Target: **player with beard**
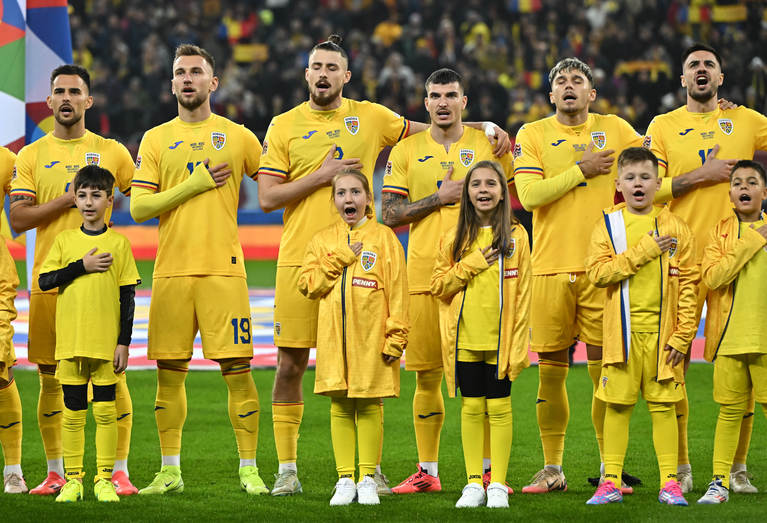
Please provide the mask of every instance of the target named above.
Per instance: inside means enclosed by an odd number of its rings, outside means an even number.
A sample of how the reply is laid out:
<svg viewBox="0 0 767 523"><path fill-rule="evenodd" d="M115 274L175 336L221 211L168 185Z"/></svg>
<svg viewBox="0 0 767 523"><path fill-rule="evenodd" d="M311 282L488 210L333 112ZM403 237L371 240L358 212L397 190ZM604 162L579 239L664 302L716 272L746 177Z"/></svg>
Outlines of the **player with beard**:
<svg viewBox="0 0 767 523"><path fill-rule="evenodd" d="M114 140L106 139L86 130L84 115L94 102L90 94L90 77L87 70L77 65L62 65L51 73L51 92L46 101L54 116L54 130L21 150L16 161L16 176L12 183L10 198L10 224L18 233L37 227L30 298L28 348L28 359L38 366L40 385L38 405L38 421L48 466L48 474L45 480L29 493L41 495L54 495L64 486L61 435L64 404L61 386L55 376L56 362L54 357L56 341L55 318L57 290L42 291L38 284L39 269L59 232L80 226L82 219L74 204L74 194L69 185L79 169L88 164L98 165L114 173L117 186L123 194L129 194L134 162L126 148ZM118 447L113 479L118 495L136 494L136 490L129 480L127 464L132 424L132 404L123 371L119 377L116 389L116 404L118 416Z"/></svg>
<svg viewBox="0 0 767 523"><path fill-rule="evenodd" d="M441 491L441 484L438 474L439 441L445 412L441 388L443 365L439 320L439 299L430 293L431 274L437 258L440 238L458 223L461 193L467 172L476 162L493 159L493 150L481 131L464 126L460 115L467 105L461 75L450 69L441 69L432 73L425 82L426 96L424 102L431 120L429 131L408 137L393 148L387 165L382 192L383 222L391 227L410 224L408 247L408 275L411 323L405 369L416 372L416 387L413 399L413 418L419 462L417 471L392 489L395 494ZM507 179L512 177L512 159L509 153L499 158ZM505 477L506 463L497 465L491 472L499 478Z"/></svg>
<svg viewBox="0 0 767 523"><path fill-rule="evenodd" d="M711 46L698 43L686 49L682 55L681 85L687 90L687 103L674 111L655 117L648 128L644 143L659 159L659 175L664 177L657 199L669 201L670 210L690 225L696 240L696 263L701 264L708 235L715 225L733 212L729 196L729 174L738 159L752 159L756 150L767 150L767 117L745 107L724 110L720 107L718 91L724 80L720 56ZM735 492L752 493L758 491L749 481L745 466L753 423L754 401L752 396L741 426L740 438L731 473L731 489ZM678 480L685 494L692 490L692 477L687 443L688 401L686 396L676 406L678 424L679 450ZM698 294L697 320L699 320L708 289L701 282ZM705 354L710 361L714 354ZM690 364L688 351L686 365Z"/></svg>
<svg viewBox="0 0 767 523"><path fill-rule="evenodd" d="M291 495L302 491L296 467L298 432L303 414L302 378L307 366L310 348L316 346L318 300L307 299L298 291L297 282L306 247L313 236L339 219L332 203L330 184L335 174L346 168L360 169L371 183L376 160L383 147L393 145L408 135L425 130L426 124L409 121L377 103L353 101L342 96L343 87L351 78L347 54L340 45L341 38L333 34L329 40L316 45L310 52L305 77L309 91L309 100L272 119L265 138L259 177L259 202L266 213L284 207L284 227L279 250L276 283L274 321L274 343L279 348L273 395L273 420L279 467L279 472L272 495ZM500 155L508 151L508 136L496 127L495 152ZM379 467L376 474L380 494L390 493Z"/></svg>
<svg viewBox="0 0 767 523"><path fill-rule="evenodd" d="M214 59L208 52L194 45L184 44L176 48L171 88L178 101L178 117L147 131L141 142L132 187L131 214L138 223L154 217L159 217L159 241L153 277L152 297L149 314L148 358L157 360L157 394L154 408L162 456L162 467L150 485L140 491L143 496L184 491L180 462L181 440L186 413L185 381L197 331L201 334L204 356L219 363L228 391L228 409L238 448L240 488L250 494L269 493L258 473L256 457L260 405L257 391L250 370L250 360L253 356L249 299L242 248L238 238L237 213L240 186L244 175L255 178L262 148L255 135L243 126L211 112L210 96L218 87Z"/></svg>
<svg viewBox="0 0 767 523"><path fill-rule="evenodd" d="M584 271L589 240L594 223L600 218L602 209L613 204L616 173L613 152L641 144L641 138L627 122L614 115L601 115L589 112L589 106L597 98L589 65L575 58L566 58L555 65L548 75L551 86L550 101L555 105L555 115L524 125L518 132L514 151L515 183L522 205L533 214L531 333L531 349L539 353L539 386L536 407L544 457L544 466L522 490L526 493L541 493L568 489L562 468L566 428L569 420L569 408L566 383L569 367L569 348L577 338L586 344L589 374L596 392L602 365L602 318L605 292L591 284ZM605 403L594 396L592 400L592 421L602 457ZM624 494L632 490L624 484Z"/></svg>

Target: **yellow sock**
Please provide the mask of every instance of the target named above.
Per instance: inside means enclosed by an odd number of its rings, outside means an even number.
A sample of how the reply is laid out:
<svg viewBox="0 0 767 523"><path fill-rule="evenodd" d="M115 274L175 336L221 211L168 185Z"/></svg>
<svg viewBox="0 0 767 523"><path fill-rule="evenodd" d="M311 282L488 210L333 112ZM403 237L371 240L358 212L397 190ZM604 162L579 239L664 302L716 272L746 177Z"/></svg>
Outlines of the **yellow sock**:
<svg viewBox="0 0 767 523"><path fill-rule="evenodd" d="M489 419L490 433L491 457L491 482L505 483L506 479L513 434L511 400L510 396L502 398L490 398L486 399L487 413L486 419Z"/></svg>
<svg viewBox="0 0 767 523"><path fill-rule="evenodd" d="M354 399L342 397L331 397L331 437L338 476L342 478L346 477L354 479L354 467L356 431L355 421L356 417Z"/></svg>
<svg viewBox="0 0 767 523"><path fill-rule="evenodd" d="M96 431L95 436L96 448L97 478L110 480L112 476L116 453L118 432L117 423L117 413L115 401L93 401L93 415L96 425Z"/></svg>
<svg viewBox="0 0 767 523"><path fill-rule="evenodd" d="M569 369L568 364L541 358L539 362L539 386L536 406L537 416L543 450L545 465L562 465L564 446L565 434L569 419L569 405L566 387L566 381Z"/></svg>
<svg viewBox="0 0 767 523"><path fill-rule="evenodd" d="M416 372L416 387L413 400L413 418L419 462L437 462L439 457L439 447L441 430L444 422L444 404L441 387L442 377L442 368Z"/></svg>
<svg viewBox="0 0 767 523"><path fill-rule="evenodd" d="M683 387L684 398L675 404L676 417L678 430L678 465L685 465L690 463L688 453L687 429L689 410L688 398L685 385Z"/></svg>
<svg viewBox="0 0 767 523"><path fill-rule="evenodd" d="M133 413L132 402L127 384L125 371L118 375L118 381L116 385L115 402L117 417L117 441L116 460L127 460L129 455L131 438Z"/></svg>
<svg viewBox="0 0 767 523"><path fill-rule="evenodd" d="M741 402L743 403L729 405L721 404L719 412L715 433L714 442L713 465L713 475L714 479L721 479L723 486L729 488L729 475L738 443L737 442L738 435L741 430L741 424L749 402Z"/></svg>
<svg viewBox="0 0 767 523"><path fill-rule="evenodd" d="M659 466L660 478L660 487L662 488L666 482L672 479L676 480L678 459L676 446L677 436L675 432L677 429L677 421L675 415L675 409L673 404L663 403L647 402L648 409L650 413L652 422L654 447Z"/></svg>
<svg viewBox="0 0 767 523"><path fill-rule="evenodd" d="M63 394L60 384L54 375L39 371L40 391L38 405L38 424L47 460L61 459L62 455L62 413L64 409Z"/></svg>
<svg viewBox="0 0 767 523"><path fill-rule="evenodd" d="M380 443L379 447L378 456L376 464L380 465L382 458L383 444L384 422L384 406L383 399L379 398L379 403L381 427L380 426L381 434Z"/></svg>
<svg viewBox="0 0 767 523"><path fill-rule="evenodd" d="M587 363L588 372L592 382L593 387L592 392L592 402L591 409L592 423L594 428L600 455L600 460L603 461L603 446L604 420L606 405L603 401L597 398L596 394L599 382L601 376L602 364L601 360L588 360Z"/></svg>
<svg viewBox="0 0 767 523"><path fill-rule="evenodd" d="M158 381L155 405L155 415L159 436L162 456L180 456L182 433L187 411L187 401L185 387L185 380L188 373L189 362L185 360L162 360L157 362Z"/></svg>
<svg viewBox="0 0 767 523"><path fill-rule="evenodd" d="M491 433L490 424L489 413L485 412L484 429L483 455L483 460L490 460L492 466L491 451Z"/></svg>
<svg viewBox="0 0 767 523"><path fill-rule="evenodd" d="M296 403L273 403L272 408L274 439L279 463L295 463L297 460L297 441L299 437L299 430L303 415L304 407L303 401ZM352 461L352 471L353 469L353 459Z"/></svg>
<svg viewBox="0 0 767 523"><path fill-rule="evenodd" d="M753 388L752 388L744 415L743 415L738 443L733 462L739 464L746 464L751 438L754 420L755 404L755 400Z"/></svg>
<svg viewBox="0 0 767 523"><path fill-rule="evenodd" d="M12 378L10 382L0 389L0 443L2 446L5 466L16 465L20 465L21 461L22 444L22 408L17 386L16 381Z"/></svg>
<svg viewBox="0 0 767 523"><path fill-rule="evenodd" d="M606 404L604 423L604 449L605 479L612 481L620 489L623 465L629 437L629 425L634 405Z"/></svg>
<svg viewBox="0 0 767 523"><path fill-rule="evenodd" d="M260 407L258 393L254 383L248 358L221 363L221 371L228 388L228 408L230 420L234 430L240 459L255 460L258 441L258 433L260 414Z"/></svg>
<svg viewBox="0 0 767 523"><path fill-rule="evenodd" d="M83 479L84 430L86 421L87 410L71 410L63 406L62 425L62 434L63 454L66 479Z"/></svg>
<svg viewBox="0 0 767 523"><path fill-rule="evenodd" d="M479 442L484 442L484 427L487 407L485 397L463 397L461 413L461 431L463 451L467 478L467 482L482 484L483 466L483 448ZM503 466L499 462L498 467Z"/></svg>
<svg viewBox="0 0 767 523"><path fill-rule="evenodd" d="M381 417L382 411L379 398L355 398L355 407L357 423L357 440L359 452L359 478L361 479L367 475L371 475L375 473L382 437L382 421Z"/></svg>

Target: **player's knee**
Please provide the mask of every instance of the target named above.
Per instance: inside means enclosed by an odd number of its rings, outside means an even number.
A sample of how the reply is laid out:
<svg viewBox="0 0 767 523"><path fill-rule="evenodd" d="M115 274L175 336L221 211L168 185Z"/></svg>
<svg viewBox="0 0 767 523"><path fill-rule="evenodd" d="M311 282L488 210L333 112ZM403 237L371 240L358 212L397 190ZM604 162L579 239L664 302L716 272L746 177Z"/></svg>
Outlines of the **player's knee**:
<svg viewBox="0 0 767 523"><path fill-rule="evenodd" d="M305 371L308 362L302 358L290 357L281 357L278 362L277 369L277 379L284 381L292 381L301 380Z"/></svg>
<svg viewBox="0 0 767 523"><path fill-rule="evenodd" d="M670 411L675 408L674 404L670 403L649 402L648 400L647 404L649 412L654 413L662 413Z"/></svg>
<svg viewBox="0 0 767 523"><path fill-rule="evenodd" d="M70 410L77 411L87 410L87 385L62 385L65 406Z"/></svg>
<svg viewBox="0 0 767 523"><path fill-rule="evenodd" d="M102 402L115 401L116 391L116 384L101 386L93 385L93 403Z"/></svg>

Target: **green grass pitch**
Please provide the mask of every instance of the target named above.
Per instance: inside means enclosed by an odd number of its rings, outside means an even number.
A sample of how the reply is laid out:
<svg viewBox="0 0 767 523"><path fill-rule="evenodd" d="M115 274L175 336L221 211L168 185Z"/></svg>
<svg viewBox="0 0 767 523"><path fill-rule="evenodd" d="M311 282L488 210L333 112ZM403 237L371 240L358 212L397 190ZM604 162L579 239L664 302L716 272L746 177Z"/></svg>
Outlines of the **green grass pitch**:
<svg viewBox="0 0 767 523"><path fill-rule="evenodd" d="M687 496L690 508L662 506L657 503L658 480L649 420L643 401L636 407L632 422L626 470L642 478L645 483L619 505L592 507L584 504L594 491L585 479L596 474L599 460L590 420L590 383L585 365L573 366L568 380L571 414L566 446L564 468L569 481L569 491L547 495L521 495L521 488L543 463L535 415L537 367L528 368L512 386L514 435L508 482L515 490L508 510L454 509L465 479L460 438L460 399L446 399L447 415L442 435L440 467L443 493L383 497L378 507L351 506L334 508L327 506L336 477L329 431L329 399L312 394L313 372L308 372L304 379L306 408L299 443L299 470L305 493L292 498L248 497L238 487L236 446L227 415L225 384L218 372L191 372L187 379L188 413L183 440L182 467L186 488L184 494L161 497L130 497L115 505L95 503L89 484L94 469L93 418L88 415L86 462L87 477L84 503L61 505L46 497L0 495L0 511L8 521L38 521L219 520L358 521L363 519L389 521L436 520L594 520L755 520L764 509L767 495L733 495L725 506L699 506L694 503L709 481L716 410L710 394L712 367L706 364L693 364L688 375L691 409L690 444L696 490ZM156 378L154 371L132 371L128 377L134 404L134 422L130 460L131 479L140 488L148 484L161 464L153 411ZM394 485L414 471L417 460L411 418L411 401L414 385L413 373L402 371L402 398L385 401L385 436L383 469ZM16 371L24 408L23 466L29 486L34 486L45 475L44 458L36 421L37 376L33 371ZM277 467L271 424L270 392L274 371L253 370L262 405L258 462L263 479L271 486ZM758 408L749 463L756 485L767 491L767 457L764 450L765 418Z"/></svg>

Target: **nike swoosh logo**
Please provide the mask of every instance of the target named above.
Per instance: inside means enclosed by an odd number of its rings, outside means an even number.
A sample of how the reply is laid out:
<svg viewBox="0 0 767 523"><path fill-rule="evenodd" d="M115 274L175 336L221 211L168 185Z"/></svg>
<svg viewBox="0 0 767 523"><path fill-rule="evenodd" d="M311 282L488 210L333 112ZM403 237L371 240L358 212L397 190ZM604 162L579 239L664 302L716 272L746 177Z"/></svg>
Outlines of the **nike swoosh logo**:
<svg viewBox="0 0 767 523"><path fill-rule="evenodd" d="M161 410L161 409L165 409L165 407L159 406L155 406L154 411Z"/></svg>
<svg viewBox="0 0 767 523"><path fill-rule="evenodd" d="M183 141L178 141L173 145L168 147L168 149L173 150L177 148Z"/></svg>
<svg viewBox="0 0 767 523"><path fill-rule="evenodd" d="M422 163L430 159L434 157L432 155L428 155L421 158L417 159L417 161Z"/></svg>
<svg viewBox="0 0 767 523"><path fill-rule="evenodd" d="M688 128L681 132L677 133L681 136L685 136L687 134L694 129L692 128Z"/></svg>
<svg viewBox="0 0 767 523"><path fill-rule="evenodd" d="M433 416L444 414L441 412L430 412L430 413L425 415L419 414L418 415L419 418L422 419L426 419Z"/></svg>
<svg viewBox="0 0 767 523"><path fill-rule="evenodd" d="M250 416L253 414L258 412L258 410L252 410L245 414L239 414L237 415L241 418L245 418Z"/></svg>
<svg viewBox="0 0 767 523"><path fill-rule="evenodd" d="M121 420L130 415L130 413L124 413L116 418L117 421Z"/></svg>
<svg viewBox="0 0 767 523"><path fill-rule="evenodd" d="M11 427L20 423L20 421L16 421L6 425L0 425L0 428L5 429L7 429Z"/></svg>
<svg viewBox="0 0 767 523"><path fill-rule="evenodd" d="M743 417L743 419L746 419L755 415L753 414L755 413L751 412L746 414Z"/></svg>
<svg viewBox="0 0 767 523"><path fill-rule="evenodd" d="M172 485L173 482L171 481L172 482L165 483L165 487L170 487L168 486Z"/></svg>
<svg viewBox="0 0 767 523"><path fill-rule="evenodd" d="M544 399L537 398L536 403L537 404L542 403L547 401Z"/></svg>
<svg viewBox="0 0 767 523"><path fill-rule="evenodd" d="M313 131L309 131L306 135L302 136L303 139L308 139L314 134L318 132L315 130L311 130Z"/></svg>
<svg viewBox="0 0 767 523"><path fill-rule="evenodd" d="M61 162L59 161L52 161L51 163L44 166L44 167L49 169L53 167L55 165Z"/></svg>
<svg viewBox="0 0 767 523"><path fill-rule="evenodd" d="M565 141L564 139L560 139L555 142L552 142L551 145L556 147Z"/></svg>
<svg viewBox="0 0 767 523"><path fill-rule="evenodd" d="M49 413L43 413L43 416L46 417L51 417L61 413L63 411L53 411Z"/></svg>

